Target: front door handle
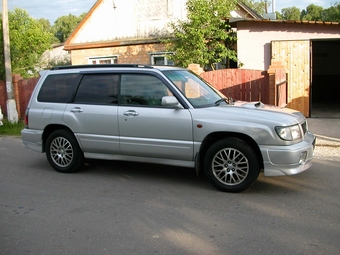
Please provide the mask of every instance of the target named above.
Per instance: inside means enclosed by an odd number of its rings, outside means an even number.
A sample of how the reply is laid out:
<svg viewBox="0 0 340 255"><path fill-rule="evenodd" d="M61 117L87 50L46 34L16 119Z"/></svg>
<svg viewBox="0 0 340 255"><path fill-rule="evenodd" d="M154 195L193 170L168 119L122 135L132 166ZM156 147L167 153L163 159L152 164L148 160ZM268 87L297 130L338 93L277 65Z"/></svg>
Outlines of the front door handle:
<svg viewBox="0 0 340 255"><path fill-rule="evenodd" d="M137 116L140 114L133 110L129 110L123 113L124 116Z"/></svg>
<svg viewBox="0 0 340 255"><path fill-rule="evenodd" d="M76 113L80 113L84 111L79 107L74 107L76 108L71 109L71 112Z"/></svg>

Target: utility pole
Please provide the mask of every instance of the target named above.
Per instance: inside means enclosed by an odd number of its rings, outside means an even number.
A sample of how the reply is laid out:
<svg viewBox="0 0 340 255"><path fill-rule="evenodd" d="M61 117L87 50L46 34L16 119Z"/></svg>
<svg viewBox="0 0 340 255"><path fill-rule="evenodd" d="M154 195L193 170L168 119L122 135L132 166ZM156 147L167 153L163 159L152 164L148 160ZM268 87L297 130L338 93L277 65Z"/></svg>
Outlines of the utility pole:
<svg viewBox="0 0 340 255"><path fill-rule="evenodd" d="M16 105L13 94L12 73L11 65L10 48L9 32L8 17L8 9L7 0L2 0L2 21L4 49L4 53L6 76L6 85L7 97L8 99L6 103L7 109L7 117L9 122L13 123L17 123L18 121L18 115L16 107Z"/></svg>

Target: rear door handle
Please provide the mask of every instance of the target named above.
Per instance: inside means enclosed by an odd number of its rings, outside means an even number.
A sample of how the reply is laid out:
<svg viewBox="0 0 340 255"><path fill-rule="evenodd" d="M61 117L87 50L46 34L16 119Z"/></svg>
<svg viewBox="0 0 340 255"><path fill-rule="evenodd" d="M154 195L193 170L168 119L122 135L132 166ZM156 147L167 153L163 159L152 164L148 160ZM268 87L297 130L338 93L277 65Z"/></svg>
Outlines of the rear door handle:
<svg viewBox="0 0 340 255"><path fill-rule="evenodd" d="M79 107L74 107L76 108L71 109L71 112L76 113L80 113L84 111Z"/></svg>
<svg viewBox="0 0 340 255"><path fill-rule="evenodd" d="M140 114L133 110L129 110L125 112L124 111L123 115L128 116L137 116Z"/></svg>

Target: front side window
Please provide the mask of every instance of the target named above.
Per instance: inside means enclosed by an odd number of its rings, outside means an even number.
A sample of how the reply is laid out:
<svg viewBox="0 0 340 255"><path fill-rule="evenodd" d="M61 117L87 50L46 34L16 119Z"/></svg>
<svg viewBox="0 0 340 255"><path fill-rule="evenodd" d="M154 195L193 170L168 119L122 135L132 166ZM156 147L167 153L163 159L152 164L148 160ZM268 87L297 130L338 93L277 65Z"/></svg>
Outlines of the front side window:
<svg viewBox="0 0 340 255"><path fill-rule="evenodd" d="M138 74L123 74L121 81L121 100L122 104L132 105L136 105L157 106L157 107L161 106L162 97L173 95L168 89L164 83L158 78L152 75Z"/></svg>
<svg viewBox="0 0 340 255"><path fill-rule="evenodd" d="M79 82L80 78L81 78L79 74L56 74L54 75L50 75L45 79L44 83L41 88L37 98L39 102L62 103L67 103L74 94L73 94Z"/></svg>
<svg viewBox="0 0 340 255"><path fill-rule="evenodd" d="M207 107L216 105L215 103L224 98L223 94L222 94L207 83L205 82L193 73L185 70L168 70L163 72L176 86L194 107Z"/></svg>
<svg viewBox="0 0 340 255"><path fill-rule="evenodd" d="M118 97L119 75L115 74L89 74L84 76L79 86L76 96L74 100L75 103L88 104L102 104L107 105L118 104Z"/></svg>

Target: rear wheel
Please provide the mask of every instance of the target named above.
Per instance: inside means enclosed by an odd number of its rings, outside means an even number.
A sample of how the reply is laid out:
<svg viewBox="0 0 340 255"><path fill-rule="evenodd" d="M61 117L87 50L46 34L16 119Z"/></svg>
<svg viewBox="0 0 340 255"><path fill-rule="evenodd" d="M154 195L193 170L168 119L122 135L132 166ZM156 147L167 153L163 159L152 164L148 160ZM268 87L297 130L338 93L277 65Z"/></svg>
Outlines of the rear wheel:
<svg viewBox="0 0 340 255"><path fill-rule="evenodd" d="M80 148L77 141L74 136L70 131L61 129L63 130L57 130L50 134L46 142L46 156L50 164L53 168L59 172L66 173L76 172L83 163L83 153Z"/></svg>
<svg viewBox="0 0 340 255"><path fill-rule="evenodd" d="M213 144L208 150L205 157L205 171L208 178L212 185L221 191L234 192L240 192L245 190L253 184L257 178L260 170L258 161L256 155L251 147L241 139L231 137L220 140Z"/></svg>

